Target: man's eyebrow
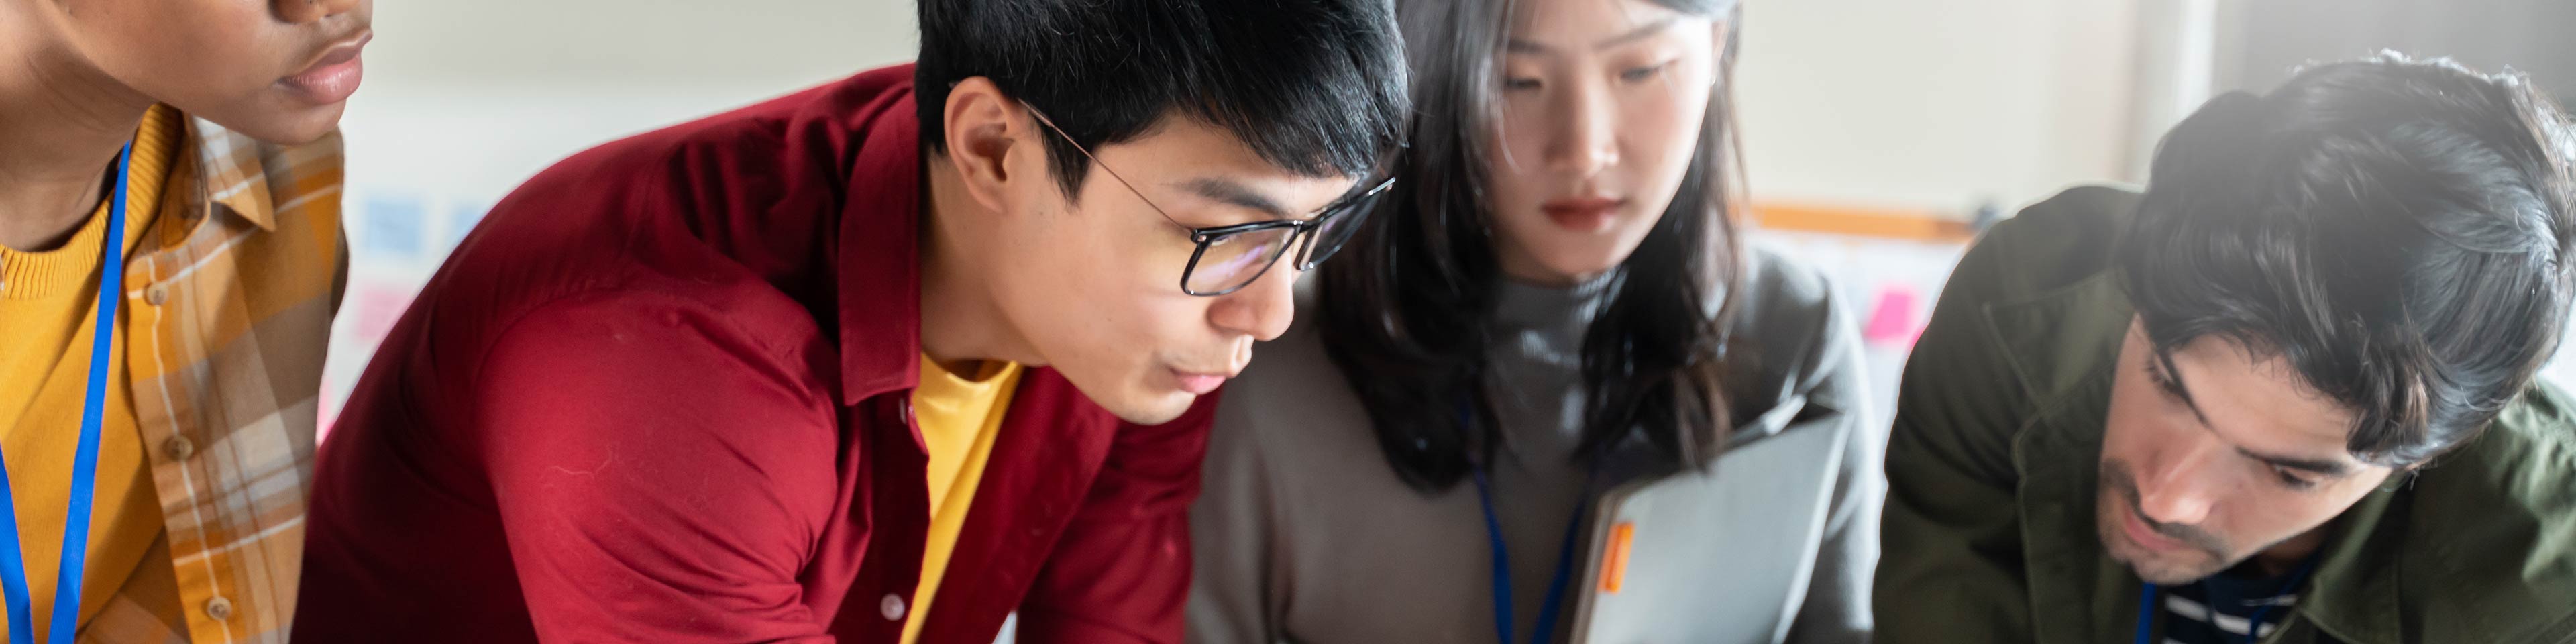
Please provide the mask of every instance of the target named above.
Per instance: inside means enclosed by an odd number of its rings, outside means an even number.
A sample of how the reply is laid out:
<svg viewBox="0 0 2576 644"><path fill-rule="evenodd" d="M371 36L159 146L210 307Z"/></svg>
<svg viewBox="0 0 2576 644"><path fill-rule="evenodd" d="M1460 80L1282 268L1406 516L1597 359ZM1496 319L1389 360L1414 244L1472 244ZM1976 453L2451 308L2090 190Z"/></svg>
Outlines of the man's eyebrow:
<svg viewBox="0 0 2576 644"><path fill-rule="evenodd" d="M1183 182L1183 187L1203 197L1224 203L1265 213L1272 219L1291 219L1296 217L1268 196L1236 182L1219 178L1208 177L1195 179Z"/></svg>
<svg viewBox="0 0 2576 644"><path fill-rule="evenodd" d="M2340 477L2350 473L2351 468L2342 461L2301 458L2261 454L2240 446L2235 448L2242 455L2277 466L2305 471L2332 477Z"/></svg>

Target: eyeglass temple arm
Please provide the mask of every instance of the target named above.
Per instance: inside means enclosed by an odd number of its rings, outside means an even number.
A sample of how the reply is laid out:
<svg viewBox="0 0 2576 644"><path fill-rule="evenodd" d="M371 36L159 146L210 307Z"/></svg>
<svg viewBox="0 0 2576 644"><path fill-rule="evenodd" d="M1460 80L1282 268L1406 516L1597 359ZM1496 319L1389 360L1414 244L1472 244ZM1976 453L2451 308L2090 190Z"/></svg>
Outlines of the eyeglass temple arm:
<svg viewBox="0 0 2576 644"><path fill-rule="evenodd" d="M1017 100L1039 122L1082 154L1091 164L1096 166L1132 192L1160 215L1175 224L1189 227L1173 218L1136 187L1059 127L1043 112L1024 100Z"/></svg>

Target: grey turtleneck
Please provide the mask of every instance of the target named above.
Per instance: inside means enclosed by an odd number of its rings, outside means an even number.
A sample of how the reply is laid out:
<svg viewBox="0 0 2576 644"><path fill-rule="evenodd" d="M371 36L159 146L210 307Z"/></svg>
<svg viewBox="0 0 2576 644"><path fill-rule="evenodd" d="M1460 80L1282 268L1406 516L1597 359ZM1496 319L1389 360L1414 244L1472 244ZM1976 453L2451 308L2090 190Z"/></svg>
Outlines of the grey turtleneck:
<svg viewBox="0 0 2576 644"><path fill-rule="evenodd" d="M1404 485L1391 469L1347 380L1325 355L1316 328L1301 322L1257 351L1252 367L1225 388L1208 450L1202 493L1192 513L1196 577L1187 611L1189 641L1219 644L1384 642L1486 644L1495 642L1488 538L1472 483L1429 495ZM1838 472L1809 590L1801 597L1714 597L1710 600L1776 602L1796 618L1782 642L1862 642L1868 638L1868 583L1875 560L1884 429L1868 425L1867 388L1855 330L1821 275L1768 250L1752 250L1728 365L1731 404L1741 418L1802 395L1808 407L1787 429L1845 430L1851 438L1838 461L1813 464ZM1571 458L1582 428L1579 354L1584 330L1602 299L1600 283L1553 289L1505 282L1499 294L1498 330L1488 364L1504 445L1489 474L1514 576L1515 633L1528 638L1569 518L1584 491L1586 472ZM1804 557L1807 553L1746 552L1747 557ZM1573 622L1568 605L1558 636Z"/></svg>

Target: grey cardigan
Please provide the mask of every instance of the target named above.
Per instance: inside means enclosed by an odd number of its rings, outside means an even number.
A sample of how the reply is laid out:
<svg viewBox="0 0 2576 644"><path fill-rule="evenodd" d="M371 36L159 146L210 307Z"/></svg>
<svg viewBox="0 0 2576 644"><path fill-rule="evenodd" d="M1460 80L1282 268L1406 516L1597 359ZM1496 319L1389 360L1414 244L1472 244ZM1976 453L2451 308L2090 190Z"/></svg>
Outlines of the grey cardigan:
<svg viewBox="0 0 2576 644"><path fill-rule="evenodd" d="M1380 642L1494 644L1490 549L1473 484L1427 494L1405 486L1391 469L1350 386L1323 351L1317 330L1302 317L1284 336L1259 348L1253 365L1225 389L1208 448L1202 491L1191 516L1196 576L1187 609L1189 641L1215 644ZM1801 395L1809 406L1783 431L1846 431L1849 438L1839 461L1814 464L1837 471L1821 543L1808 543L1809 552L1745 552L1741 556L1813 558L1813 578L1802 597L1713 596L1710 601L1777 602L1793 620L1775 642L1866 642L1870 582L1877 555L1878 512L1885 488L1879 462L1886 434L1870 413L1857 333L1822 275L1773 251L1755 248L1748 257L1727 382L1739 418ZM1598 284L1558 290L1506 283L1502 293L1492 365L1505 444L1489 475L1515 581L1515 634L1527 639L1586 473L1570 461L1580 427L1579 349L1583 326L1599 303ZM1573 622L1569 607L1553 640Z"/></svg>

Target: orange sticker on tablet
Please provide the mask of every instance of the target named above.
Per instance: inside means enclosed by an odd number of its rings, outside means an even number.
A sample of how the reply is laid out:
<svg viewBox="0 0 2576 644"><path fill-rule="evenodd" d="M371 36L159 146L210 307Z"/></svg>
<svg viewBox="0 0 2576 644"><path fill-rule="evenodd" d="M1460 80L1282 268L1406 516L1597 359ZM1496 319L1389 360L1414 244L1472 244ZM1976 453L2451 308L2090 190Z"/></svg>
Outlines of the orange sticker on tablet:
<svg viewBox="0 0 2576 644"><path fill-rule="evenodd" d="M1604 551L1600 579L1600 591L1604 593L1616 593L1620 591L1623 584L1633 537L1633 522L1621 522L1612 526Z"/></svg>

